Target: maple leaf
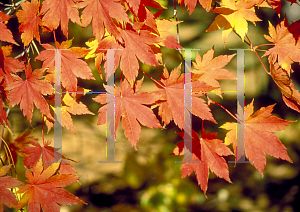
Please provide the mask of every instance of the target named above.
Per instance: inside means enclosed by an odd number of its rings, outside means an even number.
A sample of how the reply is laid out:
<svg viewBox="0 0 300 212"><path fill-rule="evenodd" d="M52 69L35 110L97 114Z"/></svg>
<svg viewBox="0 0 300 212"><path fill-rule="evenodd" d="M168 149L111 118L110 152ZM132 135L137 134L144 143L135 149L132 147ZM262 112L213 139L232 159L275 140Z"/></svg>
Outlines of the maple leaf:
<svg viewBox="0 0 300 212"><path fill-rule="evenodd" d="M298 42L300 35L300 20L297 21L292 23L288 28L289 32L292 33L292 34L296 41L296 43Z"/></svg>
<svg viewBox="0 0 300 212"><path fill-rule="evenodd" d="M138 88L134 91L130 86L129 82L126 79L121 83L120 88L116 86L114 91L112 87L107 86L106 90L108 91L108 94L101 94L92 99L101 104L107 104L100 108L98 117L99 117L97 124L100 125L104 124L108 122L106 118L107 111L107 107L113 107L115 110L115 132L117 131L121 116L122 118L122 127L124 131L125 136L133 146L135 149L140 136L141 130L140 124L150 128L162 128L160 124L152 110L143 104L152 104L160 98L157 94L145 92L137 92ZM107 95L114 95L115 102L107 102ZM111 124L109 127L112 132L113 128ZM114 117L107 117L111 120L114 120ZM142 81L140 81L135 84L142 84ZM134 87L140 87L139 85ZM112 125L114 123L110 121Z"/></svg>
<svg viewBox="0 0 300 212"><path fill-rule="evenodd" d="M220 85L218 81L216 80L227 79L235 80L237 79L232 73L225 69L223 69L224 66L228 64L235 55L236 54L230 55L221 55L217 57L213 58L214 52L214 47L212 47L212 49L205 53L202 60L201 59L200 54L199 56L198 52L196 58L194 63L193 61L193 68L191 72L200 77L197 77L193 75L193 79L199 78L197 80L204 82L208 85L218 88L216 90L220 91Z"/></svg>
<svg viewBox="0 0 300 212"><path fill-rule="evenodd" d="M270 63L270 74L272 78L279 88L282 94L282 97L287 106L295 110L300 113L300 95L299 91L295 89L294 85L288 75L287 71L279 67L278 63L272 64L274 63Z"/></svg>
<svg viewBox="0 0 300 212"><path fill-rule="evenodd" d="M268 56L269 54L269 62L272 63L278 62L278 64L290 74L291 72L291 63L294 62L300 62L300 43L296 43L295 39L292 34L288 31L287 23L287 19L285 17L284 20L279 23L276 27L276 30L273 25L269 22L269 35L271 36L265 35L263 36L270 42L274 43L275 46L267 50L263 56Z"/></svg>
<svg viewBox="0 0 300 212"><path fill-rule="evenodd" d="M107 51L103 51L103 49L117 49L120 51L115 51L114 54L115 58L114 59L115 70L117 68L120 60L120 67L126 78L129 80L130 84L133 84L138 74L139 64L138 59L143 63L150 65L160 65L157 58L155 54L159 52L153 52L154 45L159 43L162 41L161 38L153 34L146 30L142 30L138 33L131 28L122 30L121 36L124 42L122 43L117 42L112 36L108 36L99 42L97 49L96 46L96 41L92 41L95 43L88 43L92 51L89 57L96 57L95 61L97 69L99 70L100 76L102 76L100 70L102 60L107 60L105 56L103 56L107 54ZM107 67L105 62L104 66ZM110 76L106 76L106 78Z"/></svg>
<svg viewBox="0 0 300 212"><path fill-rule="evenodd" d="M121 35L124 41L125 48L121 52L121 60L120 67L124 74L131 84L134 82L138 74L139 64L137 58L143 63L148 64L146 65L156 66L160 65L153 51L150 46L154 43L160 43L160 38L156 36L151 35L149 31L142 30L138 33L132 30L122 30Z"/></svg>
<svg viewBox="0 0 300 212"><path fill-rule="evenodd" d="M103 36L105 31L104 26L108 31L110 33L114 36L118 38L120 33L117 27L112 18L117 19L115 20L129 22L129 20L125 10L124 6L118 2L114 0L87 0L77 4L79 8L84 8L81 17L82 21L82 25L85 27L92 22L93 34L100 41Z"/></svg>
<svg viewBox="0 0 300 212"><path fill-rule="evenodd" d="M48 211L59 212L60 210L59 204L63 205L70 204L74 205L80 203L87 204L81 200L77 197L62 188L71 184L77 181L79 177L75 175L65 174L56 174L56 172L59 167L60 163L54 163L46 169L45 166L43 170L42 162L40 160L36 166L32 168L32 170L27 169L25 175L27 178L25 187L21 187L17 193L24 193L19 203L17 210L22 208L28 203L27 210L33 212L37 212L44 211Z"/></svg>
<svg viewBox="0 0 300 212"><path fill-rule="evenodd" d="M9 148L10 149L15 165L17 162L17 155L21 156L22 157L26 157L26 156L21 150L25 147L30 144L30 139L37 141L38 139L30 135L33 131L34 130L30 130L22 133L16 138L14 140L10 141Z"/></svg>
<svg viewBox="0 0 300 212"><path fill-rule="evenodd" d="M24 80L18 76L14 75L16 82L9 83L11 84L5 89L9 90L8 98L11 102L15 104L20 104L20 107L27 119L31 122L33 110L33 104L45 115L49 118L52 119L50 112L49 107L46 101L42 95L48 95L53 94L54 90L50 83L47 81L42 79L45 69L37 69L33 72L30 64L29 63L25 69L26 80Z"/></svg>
<svg viewBox="0 0 300 212"><path fill-rule="evenodd" d="M156 22L160 37L163 41L158 44L167 48L174 49L182 49L182 47L180 45L172 35L170 35L169 30L173 27L182 22L180 21L174 21L166 19L160 19L156 21Z"/></svg>
<svg viewBox="0 0 300 212"><path fill-rule="evenodd" d="M10 16L0 11L0 32L1 30L0 36L0 40L12 43L18 45L16 42L13 38L13 36L10 30L8 29L7 28L5 24L1 22L7 22L10 18Z"/></svg>
<svg viewBox="0 0 300 212"><path fill-rule="evenodd" d="M61 43L62 44L56 43L57 49L61 49L61 67L62 73L61 77L62 85L69 91L77 91L77 77L84 79L94 80L94 78L91 70L86 62L80 59L85 56L87 52L85 48L74 47L70 48L72 44L72 40L68 40ZM36 58L37 59L43 61L43 68L49 68L48 72L54 76L55 60L55 48L48 44L41 44L46 50L42 51Z"/></svg>
<svg viewBox="0 0 300 212"><path fill-rule="evenodd" d="M33 0L30 2L21 2L21 6L23 10L19 10L16 14L21 25L19 27L19 31L22 32L21 38L23 42L24 46L26 46L33 40L34 36L40 44L39 26L43 25L42 24L41 16L39 13L38 15L39 11L40 2L37 0Z"/></svg>
<svg viewBox="0 0 300 212"><path fill-rule="evenodd" d="M6 204L5 205L10 208L19 206L18 205L18 202L13 192L8 189L9 188L19 187L20 186L24 184L16 179L10 176L3 176L6 175L11 167L11 163L10 165L4 166L0 168L0 212L3 212L4 210L2 204Z"/></svg>
<svg viewBox="0 0 300 212"><path fill-rule="evenodd" d="M25 147L21 150L25 155L27 155L23 162L26 167L29 168L36 166L36 165L40 159L41 155L44 168L47 169L51 164L50 162L54 163L54 159L58 160L58 159L62 158L64 162L66 160L72 160L70 161L77 162L75 161L65 157L59 153L58 154L58 149L54 149L53 147L49 146L51 142L52 141L46 141L43 145L43 147L33 139L29 139L31 144L35 147L33 147L29 146ZM59 173L64 174L76 174L76 171L71 167L73 166L69 163L61 163L61 165L59 168Z"/></svg>
<svg viewBox="0 0 300 212"><path fill-rule="evenodd" d="M297 1L298 0L288 0L286 1L291 2L291 5L295 3L296 4L300 5Z"/></svg>
<svg viewBox="0 0 300 212"><path fill-rule="evenodd" d="M208 13L211 8L211 6L212 0L178 0L178 3L182 6L184 2L185 5L188 9L190 14L193 13L194 10L197 3L198 1L204 9L205 9Z"/></svg>
<svg viewBox="0 0 300 212"><path fill-rule="evenodd" d="M267 1L272 7L276 12L278 15L279 16L280 16L281 8L281 0L267 0Z"/></svg>
<svg viewBox="0 0 300 212"><path fill-rule="evenodd" d="M227 164L225 160L222 156L227 156L233 154L229 148L220 140L216 138L218 133L205 133L204 129L202 130L201 139L198 135L193 129L192 134L192 150L188 150L192 153L191 161L199 161L199 163L183 163L181 169L182 175L182 179L189 175L193 172L195 172L198 183L206 196L207 189L208 185L209 169L217 175L218 177L223 178L227 181L231 183L229 176L229 172ZM180 142L177 146L173 151L172 155L184 155L184 142ZM184 138L185 132L179 132L178 135ZM186 158L184 159L190 160L190 158Z"/></svg>
<svg viewBox="0 0 300 212"><path fill-rule="evenodd" d="M163 73L163 78L161 78L160 83L155 85L160 89L154 93L161 95L163 100L157 104L159 106L158 113L164 123L164 127L171 122L170 121L174 119L175 124L181 129L185 128L184 127L184 111L188 112L184 105L184 74L181 74L180 67L179 66L169 73L165 67ZM214 122L216 122L213 117L208 106L203 99L199 98L192 94L192 114L196 115L202 119L208 120ZM201 92L197 96L202 95L203 92L209 92L215 88L208 85L203 82L197 81L193 81L192 86L193 92Z"/></svg>
<svg viewBox="0 0 300 212"><path fill-rule="evenodd" d="M71 97L68 93L64 95L63 100L63 101L66 106L62 106L61 112L62 122L62 126L67 128L67 129L71 131L75 134L73 123L72 119L70 114L76 115L89 114L94 115L94 113L90 112L87 107L87 106L82 103L83 102L78 102L72 97Z"/></svg>
<svg viewBox="0 0 300 212"><path fill-rule="evenodd" d="M280 158L287 161L292 162L287 153L284 145L282 144L277 135L272 134L278 131L284 130L287 126L295 122L293 121L283 120L274 116L271 116L271 113L275 104L270 106L261 108L253 114L253 100L250 104L245 107L245 119L244 138L245 156L250 160L248 161L253 161L252 165L263 175L263 171L266 164L266 153L276 158ZM226 134L225 143L228 145L233 144L233 148L236 156L237 138L237 123L230 123L228 122L221 126L222 129L231 130ZM239 158L235 159L239 161Z"/></svg>
<svg viewBox="0 0 300 212"><path fill-rule="evenodd" d="M0 83L4 77L5 81L5 88L7 83L8 84L14 81L12 76L11 74L24 69L24 64L17 60L8 56L11 54L12 46L1 46L0 51Z"/></svg>
<svg viewBox="0 0 300 212"><path fill-rule="evenodd" d="M106 63L107 59L106 55L108 49L119 49L116 51L114 51L114 71L118 68L121 55L121 50L124 48L118 43L117 43L113 36L109 35L108 35L99 42L98 41L97 39L87 42L86 43L86 44L89 48L90 52L86 55L85 59L91 58L95 58L95 65L99 73L99 74L102 79L101 66L102 61L105 61L104 66L105 67L106 79L107 80L109 76L107 74L107 65Z"/></svg>
<svg viewBox="0 0 300 212"><path fill-rule="evenodd" d="M43 22L43 26L44 26L51 30L51 31L57 29L60 24L61 28L64 35L68 38L68 26L69 20L80 25L81 25L80 19L79 16L79 12L76 5L73 0L47 0L43 1L40 13L45 15L42 20Z"/></svg>
<svg viewBox="0 0 300 212"><path fill-rule="evenodd" d="M242 39L244 42L244 38L248 30L248 25L247 21L251 21L255 26L255 21L262 21L256 16L255 12L254 7L258 2L257 0L250 0L248 1L244 0L240 0L236 2L235 0L222 0L223 6L218 8L213 9L213 10L209 12L220 13L206 31L206 32L213 31L220 29L225 26L222 33L222 39L225 41L230 32L231 32L233 28L236 32Z"/></svg>
<svg viewBox="0 0 300 212"><path fill-rule="evenodd" d="M4 127L5 123L8 125L7 114L3 107L4 107L4 103L1 97L0 100L0 122Z"/></svg>
<svg viewBox="0 0 300 212"><path fill-rule="evenodd" d="M61 111L61 122L59 121L62 125L62 127L64 127L69 130L73 133L75 134L74 126L73 125L73 121L71 117L71 114L75 115L90 114L94 115L93 113L88 110L87 106L82 103L83 102L78 102L77 99L84 95L91 90L87 89L86 89L79 87L78 86L78 91L83 93L79 94L80 93L71 93L71 95L67 92L64 96L62 100ZM51 120L45 117L45 122L48 129L48 133L53 128L54 124L54 120ZM49 100L48 101L50 105L51 103L51 114L54 116L55 109L53 105L54 105L55 101L55 96L51 96L53 97Z"/></svg>

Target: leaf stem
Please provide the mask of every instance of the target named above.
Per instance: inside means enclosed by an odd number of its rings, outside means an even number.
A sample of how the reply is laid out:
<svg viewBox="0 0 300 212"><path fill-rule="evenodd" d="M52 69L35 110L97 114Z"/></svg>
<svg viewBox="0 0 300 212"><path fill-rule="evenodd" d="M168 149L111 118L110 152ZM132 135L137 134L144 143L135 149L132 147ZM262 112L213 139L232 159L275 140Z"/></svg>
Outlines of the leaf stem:
<svg viewBox="0 0 300 212"><path fill-rule="evenodd" d="M254 47L255 50L260 47L263 46L267 46L274 45L276 44L269 43L267 44L262 44Z"/></svg>
<svg viewBox="0 0 300 212"><path fill-rule="evenodd" d="M267 74L270 75L270 73L266 68L258 54L254 48L253 51L256 55L260 61L260 62L262 65Z"/></svg>
<svg viewBox="0 0 300 212"><path fill-rule="evenodd" d="M164 85L159 81L156 80L151 76L145 72L140 69L139 70L139 71L146 75L150 78L151 78L151 80L157 84L162 85L160 86L165 87L165 85Z"/></svg>
<svg viewBox="0 0 300 212"><path fill-rule="evenodd" d="M227 109L222 105L212 100L207 96L206 96L208 99L208 105L212 104L211 103L215 104L219 106L223 109L232 117L237 121L239 122L243 122L240 120L235 116Z"/></svg>

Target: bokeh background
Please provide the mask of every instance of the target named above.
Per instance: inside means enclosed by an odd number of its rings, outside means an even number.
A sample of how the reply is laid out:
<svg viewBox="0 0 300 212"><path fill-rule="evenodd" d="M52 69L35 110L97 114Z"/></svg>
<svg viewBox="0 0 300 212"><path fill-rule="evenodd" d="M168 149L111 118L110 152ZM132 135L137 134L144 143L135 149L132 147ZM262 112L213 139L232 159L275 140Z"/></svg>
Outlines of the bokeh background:
<svg viewBox="0 0 300 212"><path fill-rule="evenodd" d="M286 148L293 164L268 156L263 178L251 164L228 164L232 185L210 173L206 198L197 183L195 175L182 179L180 170L181 164L175 162L183 159L183 157L170 155L177 143L181 141L180 137L175 133L179 130L173 122L164 130L143 128L137 147L137 152L124 137L123 131L120 126L117 133L116 154L116 160L124 163L106 164L97 162L106 160L105 156L106 146L106 126L97 126L97 115L83 115L73 116L76 135L67 130L63 129L63 146L62 151L64 155L77 161L74 166L80 176L81 185L76 183L66 188L89 204L87 205L61 206L62 212L127 211L165 212L174 211L182 212L197 211L262 211L279 212L300 211L300 192L299 188L300 176L299 170L300 164L300 122L293 123L283 131L276 133ZM232 32L227 39L225 47L221 37L221 30L207 33L205 31L212 22L216 14L207 13L198 3L195 10L191 15L186 9L177 5L178 19L184 22L179 24L180 43L185 48L201 48L198 52L201 56L214 46L216 56L223 54L232 54L237 53L228 49L249 48L237 35ZM299 120L300 114L288 108L282 100L280 91L272 80L266 73L255 54L249 51L245 53L245 101L247 105L254 99L255 110L276 103L274 114L282 119ZM295 4L291 8L289 3L284 2L280 20L272 9L262 8L256 10L257 14L264 21L258 22L255 27L250 21L248 35L254 46L267 42L263 36L268 33L268 21L275 25L286 15L289 21L297 21L300 17L300 6ZM9 115L11 130L17 135L25 130L34 129L33 135L41 140L41 120L39 112L35 109L32 125L23 116L18 107L14 107ZM218 124L205 122L206 132L219 132L218 139L224 139L226 131L218 128L227 121L236 121L218 106L212 104L211 109ZM74 38L73 42L74 46L86 47L85 42L92 37L91 25L82 30L77 24L69 23L69 39ZM100 77L92 59L88 61L96 80L92 81L79 80L79 85L96 91L103 91L103 81ZM182 61L177 50L162 49L163 60L169 71L178 66ZM221 104L234 114L236 113L236 94L225 94L222 98L212 95L208 96ZM79 99L88 106L89 110L96 114L100 105L91 100L97 95L90 94ZM163 67L152 67L141 64L141 68L157 80L162 72ZM163 17L168 18L173 16L173 1L160 1L167 9L162 13ZM298 64L292 64L294 72L291 76L297 89L299 90L300 72ZM235 81L223 80L221 84L222 90L235 90ZM149 78L145 76L143 91L150 91L155 90L155 86ZM193 116L193 128L200 133L201 127L201 120ZM236 75L236 57L225 67ZM18 33L16 18L9 20L9 28ZM41 37L42 42L53 42L53 34L46 34ZM20 175L25 179L24 168L19 159L18 168ZM65 38L58 28L56 35L59 42L63 41ZM53 130L45 136L45 140L53 140ZM35 60L30 62L37 68L41 66L40 62ZM22 51L20 47L14 47L15 55ZM120 69L116 73L116 82L120 77ZM227 161L233 161L234 156L226 157ZM176 37L176 28L171 31ZM267 66L267 57L262 60ZM193 57L197 54L195 50Z"/></svg>

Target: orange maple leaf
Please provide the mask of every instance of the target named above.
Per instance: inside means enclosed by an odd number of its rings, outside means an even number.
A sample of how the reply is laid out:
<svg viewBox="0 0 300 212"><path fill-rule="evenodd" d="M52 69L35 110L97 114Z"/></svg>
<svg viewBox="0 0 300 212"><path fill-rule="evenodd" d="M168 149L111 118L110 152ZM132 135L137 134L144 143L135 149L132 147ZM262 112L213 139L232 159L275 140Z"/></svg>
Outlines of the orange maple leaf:
<svg viewBox="0 0 300 212"><path fill-rule="evenodd" d="M42 23L41 19L41 15L39 14L39 10L40 2L37 0L33 0L30 2L21 2L21 6L23 10L19 10L16 15L17 15L18 19L21 24L19 27L19 31L22 33L21 38L23 42L24 46L26 46L32 41L34 37L36 38L38 42L42 42L40 40L39 27Z"/></svg>
<svg viewBox="0 0 300 212"><path fill-rule="evenodd" d="M73 122L70 114L77 115L85 114L89 114L94 115L94 113L90 112L87 107L87 106L82 103L83 102L78 102L67 93L67 94L64 95L63 100L63 101L66 106L62 106L61 117L62 115L62 126L67 128L67 129L71 131L75 134L74 128L73 126Z"/></svg>
<svg viewBox="0 0 300 212"><path fill-rule="evenodd" d="M300 94L298 90L295 87L288 75L287 71L279 67L278 63L273 64L271 61L270 66L270 74L272 78L279 88L282 94L282 97L287 106L295 110L300 113Z"/></svg>
<svg viewBox="0 0 300 212"><path fill-rule="evenodd" d="M21 152L25 154L25 158L23 162L26 167L29 168L35 167L42 155L42 160L44 168L48 168L55 159L57 160L61 158L64 160L62 161L69 160L75 162L77 161L75 161L65 157L58 152L58 149L54 149L53 147L49 146L51 142L52 141L47 141L43 143L43 147L37 142L33 139L29 139L30 143L35 147L27 146L21 149ZM75 169L73 169L71 164L69 163L62 163L60 167L59 168L58 172L62 174L76 174L76 173Z"/></svg>
<svg viewBox="0 0 300 212"><path fill-rule="evenodd" d="M207 189L208 185L209 169L217 175L218 177L223 178L227 181L231 183L229 176L228 166L225 160L222 156L227 156L233 154L229 148L220 140L216 138L218 133L205 133L203 128L200 139L198 135L193 129L192 134L192 151L190 150L188 151L192 152L192 158L185 158L185 160L199 161L199 163L183 163L181 168L182 178L188 176L193 172L195 172L198 183L206 196ZM184 155L184 142L180 142L177 146L173 151L172 155ZM183 132L176 133L184 138L185 133Z"/></svg>
<svg viewBox="0 0 300 212"><path fill-rule="evenodd" d="M19 203L17 210L19 210L25 206L28 202L27 210L31 212L37 212L44 211L48 211L59 212L60 210L59 204L63 205L70 204L74 205L80 203L87 204L81 200L77 197L62 188L71 184L77 181L79 177L75 175L67 174L56 174L57 170L61 163L54 163L46 169L44 166L44 169L40 160L36 166L31 169L33 170L27 169L25 175L27 178L25 187L21 187L17 193L24 193Z"/></svg>
<svg viewBox="0 0 300 212"><path fill-rule="evenodd" d="M212 0L178 0L178 3L182 6L184 2L185 5L188 9L190 14L193 13L194 10L197 3L198 1L204 9L208 12L211 8L211 6Z"/></svg>
<svg viewBox="0 0 300 212"><path fill-rule="evenodd" d="M180 67L179 66L169 73L165 67L163 73L163 78L161 78L160 83L155 85L160 89L154 93L161 95L163 100L157 104L159 106L158 113L164 123L164 127L171 122L170 121L174 119L175 124L181 129L183 129L185 120L184 115L184 111L188 112L187 111L184 105L184 74L181 74ZM196 115L202 119L208 120L214 122L216 122L213 117L207 104L206 105L204 99L196 97L197 96L203 95L203 92L209 92L215 88L208 85L203 82L197 81L193 81L192 86L193 92L199 92L201 93L196 95L192 94L192 114Z"/></svg>
<svg viewBox="0 0 300 212"><path fill-rule="evenodd" d="M18 76L14 75L16 82L10 83L6 89L9 90L8 97L11 102L15 104L20 104L20 107L27 119L31 122L33 110L33 104L45 115L49 118L52 119L50 112L49 107L46 101L42 95L48 95L53 94L54 90L50 83L42 78L44 73L45 69L37 69L33 72L30 64L29 63L25 69L26 80L24 80Z"/></svg>
<svg viewBox="0 0 300 212"><path fill-rule="evenodd" d="M162 40L160 38L152 34L148 31L142 30L138 33L132 30L126 30L122 30L121 35L124 41L125 48L120 52L121 56L121 60L120 67L126 77L131 84L134 82L138 74L139 64L137 58L143 63L148 64L146 65L156 66L160 65L151 47L154 43L158 43Z"/></svg>
<svg viewBox="0 0 300 212"><path fill-rule="evenodd" d="M69 20L80 25L81 25L79 14L79 12L76 5L73 0L47 0L43 1L42 6L40 12L42 14L44 14L42 21L43 21L43 26L44 26L51 31L57 29L60 24L61 28L64 35L68 38L68 26Z"/></svg>
<svg viewBox="0 0 300 212"><path fill-rule="evenodd" d="M166 19L158 19L160 20L156 20L157 27L160 37L162 40L159 44L159 45L164 46L168 48L175 49L182 49L182 48L178 42L176 40L170 33L169 30L173 27L182 22L178 21L174 21Z"/></svg>
<svg viewBox="0 0 300 212"><path fill-rule="evenodd" d="M61 43L62 44L56 43L57 49L61 49L61 64L62 72L61 77L62 85L69 91L77 91L77 77L84 79L94 80L94 78L91 70L86 62L80 59L85 56L87 52L85 48L74 47L70 48L72 44L72 40L68 40ZM43 61L43 68L49 68L48 72L52 75L54 75L55 61L55 48L49 44L41 44L46 50L42 51L36 58L37 59ZM54 76L51 78L54 79Z"/></svg>
<svg viewBox="0 0 300 212"><path fill-rule="evenodd" d="M94 52L88 56L91 57L96 57L95 61L97 69L100 71L100 67L101 63L105 59L104 55L108 52L102 50L105 49L117 49L120 51L115 51L114 56L115 54L114 62L116 70L120 61L120 67L125 76L132 85L138 74L139 64L138 59L143 63L150 65L160 65L156 56L157 53L159 53L159 49L153 45L161 43L160 42L164 41L158 36L153 34L146 30L140 30L138 33L131 28L129 29L125 29L121 31L121 36L124 42L117 42L114 37L108 36L103 39L99 42L98 47L95 44L97 43L94 41L89 43L90 49ZM106 63L104 66L106 67Z"/></svg>
<svg viewBox="0 0 300 212"><path fill-rule="evenodd" d="M129 82L126 79L121 83L120 88L115 86L115 91L110 87L105 88L108 90L108 94L101 94L92 99L101 104L107 104L100 108L98 117L99 117L97 125L101 125L108 122L106 117L107 111L107 107L115 108L115 132L116 132L121 118L122 116L122 127L123 127L125 136L133 146L135 149L140 136L141 130L140 124L150 128L162 128L157 119L155 115L151 109L142 104L152 104L160 98L158 94L143 92L136 92L140 89L138 89L142 83L142 81L138 81L136 84L136 90L134 91L130 86ZM114 95L115 101L115 106L113 102L107 102L107 95ZM114 120L114 117L107 117L111 119L110 120ZM110 125L111 132L114 128ZM113 121L109 121L112 125Z"/></svg>
<svg viewBox="0 0 300 212"><path fill-rule="evenodd" d="M290 74L291 72L291 66L292 62L300 62L300 42L296 42L295 38L294 38L292 33L289 32L288 27L287 19L286 18L278 24L275 29L273 25L269 22L269 35L271 36L265 35L263 36L270 42L274 43L275 46L267 50L263 56L268 56L269 54L269 62L272 63L278 62L278 64Z"/></svg>
<svg viewBox="0 0 300 212"><path fill-rule="evenodd" d="M112 18L117 19L115 20L129 22L128 16L123 5L119 2L112 0L87 0L77 4L79 8L84 8L81 17L82 21L82 25L85 27L92 22L93 34L100 41L103 36L105 31L104 26L108 31L110 33L117 38L119 38L120 33L115 23Z"/></svg>
<svg viewBox="0 0 300 212"><path fill-rule="evenodd" d="M244 132L245 138L244 140L245 154L249 161L253 161L252 165L263 175L263 171L266 164L266 158L265 153L277 158L280 158L287 161L292 162L288 155L285 147L274 133L283 130L294 121L283 120L271 115L274 105L269 105L271 106L261 108L253 114L253 100L250 104L245 107L245 125ZM237 123L230 123L228 122L221 126L222 129L231 130L226 134L225 143L228 145L233 144L236 156L237 138ZM237 157L236 160L240 160Z"/></svg>
<svg viewBox="0 0 300 212"><path fill-rule="evenodd" d="M244 42L244 38L248 30L248 25L247 21L251 21L254 25L256 21L262 21L255 14L254 6L258 4L258 0L248 0L250 1L242 0L237 1L233 0L222 0L223 6L212 10L211 12L216 13L220 13L215 19L206 32L210 31L214 31L220 29L225 26L222 33L222 39L225 41L230 32L234 29L236 32L242 39Z"/></svg>
<svg viewBox="0 0 300 212"><path fill-rule="evenodd" d="M19 206L18 205L18 202L13 192L8 189L9 188L19 187L20 186L24 184L16 179L10 176L5 176L11 167L11 165L7 165L0 168L0 212L3 212L4 210L2 204L6 204L5 205L10 208Z"/></svg>
<svg viewBox="0 0 300 212"><path fill-rule="evenodd" d="M10 16L0 11L0 40L12 43L18 45L14 39L13 40L13 36L10 30L6 27L5 23L1 23L3 22L7 22L10 18Z"/></svg>
<svg viewBox="0 0 300 212"><path fill-rule="evenodd" d="M193 67L191 71L193 73L200 76L198 77L197 77L193 75L193 79L199 78L197 80L204 82L210 86L219 88L215 90L221 90L219 82L216 80L227 79L236 80L236 77L229 71L225 69L223 69L224 66L228 64L235 55L236 54L230 55L221 55L217 57L213 58L214 52L214 47L212 47L212 49L207 52L203 55L203 59L201 61L201 57L197 52L197 54L196 58L194 63L193 61Z"/></svg>
<svg viewBox="0 0 300 212"><path fill-rule="evenodd" d="M7 57L11 54L12 46L1 46L0 51L0 83L4 77L5 81L5 86L10 83L14 81L13 78L11 74L24 69L25 68L24 64L17 60L11 57Z"/></svg>

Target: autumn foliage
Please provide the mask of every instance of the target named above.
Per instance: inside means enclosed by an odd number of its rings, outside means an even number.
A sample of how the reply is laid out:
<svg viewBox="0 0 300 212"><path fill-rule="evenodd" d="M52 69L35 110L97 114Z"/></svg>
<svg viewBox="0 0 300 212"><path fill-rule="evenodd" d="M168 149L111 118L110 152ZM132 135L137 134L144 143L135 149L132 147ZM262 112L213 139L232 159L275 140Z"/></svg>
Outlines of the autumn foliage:
<svg viewBox="0 0 300 212"><path fill-rule="evenodd" d="M234 70L230 71L224 67L237 55L214 55L214 47L201 56L198 52L191 69L192 102L191 111L187 111L184 102L186 72L179 66L173 70L167 70L163 60L162 48L183 49L179 41L169 33L170 29L179 25L176 14L168 19L160 17L165 8L159 1L153 0L46 0L16 1L12 0L12 4L4 5L5 10L0 11L0 85L1 92L0 107L0 122L11 134L9 112L12 107L19 106L24 115L31 124L34 107L40 111L42 124L47 126L48 133L53 127L55 107L55 50L59 49L61 53L61 85L62 89L61 126L75 133L71 115L93 114L78 98L86 93L86 89L78 86L78 79L96 80L86 60L92 58L101 78L105 81L108 77L102 70L107 74L108 49L117 49L114 53L114 72L121 72L121 80L113 87L105 86L107 91L92 99L99 104L98 125L107 124L107 118L115 119L115 127L109 125L109 130L116 131L119 126L123 128L125 136L136 150L142 127L165 129L173 121L178 128L178 135L185 141L185 113L190 113L203 126L200 133L193 130L190 136L192 141L192 160L200 163L183 163L181 170L183 178L195 172L198 183L205 195L208 187L209 170L230 183L229 169L224 156L236 157L237 137L237 124L240 120L232 114L237 122L228 122L219 127L228 130L225 138L221 139L217 138L217 133L206 133L204 127L207 122L218 124L210 107L213 103L228 111L221 104L210 99L206 94L213 93L221 96L220 80L237 80ZM31 131L26 131L10 142L1 135L0 150L4 148L0 173L0 212L4 210L2 205L19 210L27 206L27 211L59 211L59 205L86 203L62 188L79 181L79 177L70 162L77 162L63 156L51 145L51 141L39 141L30 135ZM261 60L257 52L267 48L263 56L268 58L269 66L262 65L266 73L274 80L282 94L282 98L286 105L290 109L300 112L300 94L293 84L291 77L293 62L300 62L300 20L289 25L286 17L281 15L281 21L276 25L269 20L269 35L264 35L266 42L254 47L247 34L249 21L254 24L262 20L256 13L257 9L262 7L275 10L278 16L281 12L281 1L263 0L178 0L175 4L186 7L191 15L197 7L203 7L207 12L217 14L205 33L217 30L222 30L220 37L226 46L226 41L230 33L236 33ZM284 160L292 162L284 145L274 133L283 130L295 121L284 120L272 115L274 105L254 109L253 102L245 106L245 142L245 156L262 175L266 164L266 154ZM69 21L85 28L92 25L92 39L85 41L86 46L72 46L73 37L69 33ZM140 63L163 68L160 79L154 79L141 68ZM23 163L26 168L26 182L20 182L14 168L19 157L25 158ZM143 87L143 81L147 77L151 78L157 89L151 92L138 91ZM13 34L7 25L12 17L17 17L19 34ZM182 140L171 154L176 155L184 155L184 143ZM15 58L11 56L13 49L17 46L23 47L23 53ZM55 43L43 43L41 37L48 35L54 37ZM115 117L107 117L107 107L115 107ZM63 42L56 41L56 33L61 30L65 38ZM32 63L37 60L42 62L41 67L32 69ZM109 96L114 96L114 102L107 102ZM178 51L182 58L185 67L183 51ZM33 57L30 51L34 51L39 56ZM18 35L22 43L15 42ZM138 78L139 73L145 77ZM60 157L62 161L54 161Z"/></svg>

